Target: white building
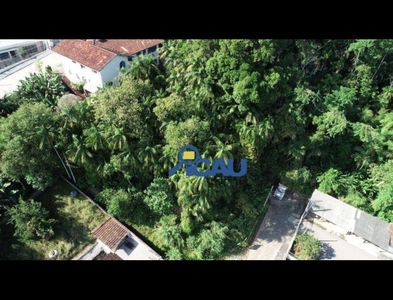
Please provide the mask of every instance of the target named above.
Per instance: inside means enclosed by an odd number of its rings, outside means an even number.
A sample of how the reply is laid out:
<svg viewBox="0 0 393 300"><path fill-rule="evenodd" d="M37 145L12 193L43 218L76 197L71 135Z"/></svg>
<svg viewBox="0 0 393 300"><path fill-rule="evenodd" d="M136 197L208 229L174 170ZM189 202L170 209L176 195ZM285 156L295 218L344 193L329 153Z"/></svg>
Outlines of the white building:
<svg viewBox="0 0 393 300"><path fill-rule="evenodd" d="M0 40L0 69L3 69L12 65L18 62L28 58L53 47L59 40L46 40L24 39L8 39L6 40Z"/></svg>
<svg viewBox="0 0 393 300"><path fill-rule="evenodd" d="M151 53L157 56L158 54L157 48L163 43L163 40L139 40L103 39L77 40L65 39L51 49L62 56L62 62L65 76L73 83L79 85L83 85L84 90L93 93L106 83L110 83L114 84L121 68L128 69L131 62L137 55Z"/></svg>

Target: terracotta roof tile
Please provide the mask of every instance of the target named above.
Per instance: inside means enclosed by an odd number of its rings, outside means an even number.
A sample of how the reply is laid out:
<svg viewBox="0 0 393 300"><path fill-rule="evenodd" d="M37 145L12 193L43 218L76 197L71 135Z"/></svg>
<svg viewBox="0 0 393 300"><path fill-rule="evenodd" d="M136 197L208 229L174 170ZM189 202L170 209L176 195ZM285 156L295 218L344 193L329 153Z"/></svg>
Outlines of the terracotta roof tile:
<svg viewBox="0 0 393 300"><path fill-rule="evenodd" d="M77 40L66 39L62 40L52 48L53 51L68 58L86 66L94 70L99 71L114 58L116 54L100 47L92 45L92 43L82 40Z"/></svg>
<svg viewBox="0 0 393 300"><path fill-rule="evenodd" d="M120 243L130 231L123 225L120 222L113 218L109 218L93 230L92 232L97 238L111 249L111 251L115 252Z"/></svg>
<svg viewBox="0 0 393 300"><path fill-rule="evenodd" d="M96 47L97 46L117 54L125 56L130 56L141 51L164 42L164 40L158 39L109 39L105 40L101 39L96 39L94 43Z"/></svg>
<svg viewBox="0 0 393 300"><path fill-rule="evenodd" d="M124 260L121 258L116 254L111 252L112 253L109 253L102 258L102 260Z"/></svg>

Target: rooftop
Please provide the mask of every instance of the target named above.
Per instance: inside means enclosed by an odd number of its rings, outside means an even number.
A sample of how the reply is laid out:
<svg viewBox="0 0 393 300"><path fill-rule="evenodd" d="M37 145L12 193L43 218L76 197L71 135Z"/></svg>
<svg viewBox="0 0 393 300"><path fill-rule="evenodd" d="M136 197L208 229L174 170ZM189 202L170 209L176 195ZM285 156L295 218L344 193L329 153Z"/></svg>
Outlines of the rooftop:
<svg viewBox="0 0 393 300"><path fill-rule="evenodd" d="M164 40L158 39L136 39L132 40L128 39L97 39L83 40L66 39L61 41L52 48L53 51L90 68L94 70L99 71L117 55L127 56L131 56L141 51L164 42Z"/></svg>
<svg viewBox="0 0 393 300"><path fill-rule="evenodd" d="M109 247L112 252L115 256L105 257L106 260L146 260L162 260L161 256L157 253L126 227L117 220L111 217L95 228L92 232L97 238L102 243ZM101 249L100 242L96 246Z"/></svg>
<svg viewBox="0 0 393 300"><path fill-rule="evenodd" d="M348 204L329 195L323 193L318 190L314 190L311 199L313 204L310 209L311 212L328 221L333 223L378 246L384 250L389 251L391 250L390 241L391 234L388 229L389 227L389 223L377 217L371 215Z"/></svg>
<svg viewBox="0 0 393 300"><path fill-rule="evenodd" d="M83 40L72 40L66 39L61 41L51 49L53 51L68 58L86 66L94 70L99 71L113 59L116 55L116 54L105 49L95 46L90 43Z"/></svg>
<svg viewBox="0 0 393 300"><path fill-rule="evenodd" d="M90 43L107 50L119 55L128 56L135 54L141 51L160 44L164 42L164 40L158 39L97 39L93 40L86 40Z"/></svg>
<svg viewBox="0 0 393 300"><path fill-rule="evenodd" d="M109 218L98 226L92 232L97 238L107 246L114 252L117 248L121 242L127 235L129 231L128 229L114 218Z"/></svg>

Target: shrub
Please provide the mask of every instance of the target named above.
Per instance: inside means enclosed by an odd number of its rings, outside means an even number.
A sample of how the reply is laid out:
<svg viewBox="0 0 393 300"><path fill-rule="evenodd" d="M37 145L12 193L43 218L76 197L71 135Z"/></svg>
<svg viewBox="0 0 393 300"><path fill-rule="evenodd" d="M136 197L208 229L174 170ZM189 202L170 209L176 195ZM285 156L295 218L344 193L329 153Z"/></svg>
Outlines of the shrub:
<svg viewBox="0 0 393 300"><path fill-rule="evenodd" d="M316 238L308 234L300 234L296 236L294 246L294 251L296 256L301 259L306 260L317 260L321 251L321 242Z"/></svg>
<svg viewBox="0 0 393 300"><path fill-rule="evenodd" d="M24 240L30 240L38 237L43 239L47 239L54 234L52 226L56 221L55 219L49 218L49 211L42 207L41 202L37 202L31 199L25 201L20 197L18 203L11 207L7 207L6 213L10 218L8 223L13 224L15 228L15 236Z"/></svg>

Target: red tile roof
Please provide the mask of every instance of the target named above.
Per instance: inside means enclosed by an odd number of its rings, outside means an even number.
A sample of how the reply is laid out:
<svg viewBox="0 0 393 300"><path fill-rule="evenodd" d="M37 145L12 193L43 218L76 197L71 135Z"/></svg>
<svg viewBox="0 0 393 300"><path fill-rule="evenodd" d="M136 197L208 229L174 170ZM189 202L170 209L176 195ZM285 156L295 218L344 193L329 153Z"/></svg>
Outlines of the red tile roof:
<svg viewBox="0 0 393 300"><path fill-rule="evenodd" d="M102 259L103 260L124 260L121 258L116 254L111 252L111 253L106 254Z"/></svg>
<svg viewBox="0 0 393 300"><path fill-rule="evenodd" d="M156 45L160 44L164 42L164 40L156 39L133 39L135 40L127 39L106 39L108 40L100 39L96 39L94 43L96 47L97 46L117 54L125 56L130 56L144 50Z"/></svg>
<svg viewBox="0 0 393 300"><path fill-rule="evenodd" d="M114 218L109 218L93 230L92 233L102 242L111 249L111 251L115 252L120 243L126 236L126 235L131 231Z"/></svg>
<svg viewBox="0 0 393 300"><path fill-rule="evenodd" d="M61 41L52 48L53 51L68 58L86 66L94 70L99 71L117 55L130 56L153 46L163 43L165 40L157 39L137 39L133 40L127 39L113 39L77 40L66 39Z"/></svg>
<svg viewBox="0 0 393 300"><path fill-rule="evenodd" d="M86 66L94 70L99 71L114 58L116 54L105 49L95 46L90 43L83 40L72 40L66 39L62 40L52 48L53 51L68 58Z"/></svg>

